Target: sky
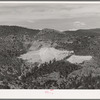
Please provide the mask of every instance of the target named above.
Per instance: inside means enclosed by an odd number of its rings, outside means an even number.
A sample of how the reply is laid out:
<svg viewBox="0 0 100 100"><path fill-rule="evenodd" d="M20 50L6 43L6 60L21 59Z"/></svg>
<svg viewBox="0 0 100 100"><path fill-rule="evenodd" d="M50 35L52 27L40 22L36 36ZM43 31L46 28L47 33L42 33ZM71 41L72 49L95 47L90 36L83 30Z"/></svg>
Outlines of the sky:
<svg viewBox="0 0 100 100"><path fill-rule="evenodd" d="M72 3L0 3L0 25L14 25L21 26L34 29L52 28L58 30L70 30L85 29L96 28L100 28L100 3L96 4L82 3L79 4L75 3L76 4Z"/></svg>

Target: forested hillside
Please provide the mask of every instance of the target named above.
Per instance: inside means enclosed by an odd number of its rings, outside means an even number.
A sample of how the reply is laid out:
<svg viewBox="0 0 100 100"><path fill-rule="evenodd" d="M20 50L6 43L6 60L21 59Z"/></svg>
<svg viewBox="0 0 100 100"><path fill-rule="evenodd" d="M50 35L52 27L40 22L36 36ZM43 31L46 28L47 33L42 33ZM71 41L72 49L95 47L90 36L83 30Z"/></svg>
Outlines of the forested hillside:
<svg viewBox="0 0 100 100"><path fill-rule="evenodd" d="M85 30L69 31L65 31L63 32L52 29L47 29L47 28L42 30L30 29L17 26L0 26L0 89L51 89L93 89L100 88L100 55L99 50L100 52L100 29L89 29ZM36 61L36 63L30 63L18 57L21 55L33 50L38 50L43 47L49 47L47 46L55 48L59 50L73 50L75 55L89 55L93 57L91 61L86 63L84 62L81 64L73 64L67 61L68 57L65 59L57 61L55 59L47 63L47 62L43 63L39 65Z"/></svg>

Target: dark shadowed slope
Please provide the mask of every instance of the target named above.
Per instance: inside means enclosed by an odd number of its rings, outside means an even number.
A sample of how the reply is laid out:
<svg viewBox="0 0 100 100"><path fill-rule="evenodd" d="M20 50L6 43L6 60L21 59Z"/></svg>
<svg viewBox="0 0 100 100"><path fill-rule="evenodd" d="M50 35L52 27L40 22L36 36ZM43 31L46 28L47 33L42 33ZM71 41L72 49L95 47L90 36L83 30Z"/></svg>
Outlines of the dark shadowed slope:
<svg viewBox="0 0 100 100"><path fill-rule="evenodd" d="M32 37L38 33L40 31L36 29L30 29L22 27L16 26L8 26L4 25L6 26L0 26L0 38L2 36L15 35L30 35L28 36Z"/></svg>

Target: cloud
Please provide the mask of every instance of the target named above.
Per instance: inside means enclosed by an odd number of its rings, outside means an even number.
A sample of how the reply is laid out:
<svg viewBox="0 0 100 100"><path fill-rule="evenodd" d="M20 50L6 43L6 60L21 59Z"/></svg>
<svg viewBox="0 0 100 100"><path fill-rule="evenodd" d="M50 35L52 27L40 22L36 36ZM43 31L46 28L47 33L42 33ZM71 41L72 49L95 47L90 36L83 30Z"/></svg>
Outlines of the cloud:
<svg viewBox="0 0 100 100"><path fill-rule="evenodd" d="M83 28L86 24L84 22L76 21L74 22L73 23L73 28L76 29Z"/></svg>
<svg viewBox="0 0 100 100"><path fill-rule="evenodd" d="M67 25L67 27L71 26L70 23L74 25L71 25L76 28L80 28L87 26L84 24L86 24L84 20L82 19L87 19L88 21L90 17L94 19L97 17L100 17L100 4L74 4L60 3L62 4L54 3L23 3L5 3L7 4L0 3L0 24L17 24L21 25L23 23L27 23L27 25L34 23L37 25L38 22L40 21L41 23L38 24L41 28L44 25L45 28L48 24L48 21L49 23L49 27L51 24L51 28L54 24L55 25L55 27L60 25L61 21L57 26L55 23L57 23L59 19L60 20L62 21L62 19L67 20L66 22L63 21L60 27L65 27L64 25L66 25ZM43 24L45 20L49 20L44 24ZM43 20L42 23L41 21L42 20ZM49 21L50 20L51 20L53 21ZM98 22L100 22L99 20ZM63 22L64 24L63 26ZM69 24L66 24L67 23Z"/></svg>
<svg viewBox="0 0 100 100"><path fill-rule="evenodd" d="M31 4L23 4L25 3L21 4L20 3L18 4L0 4L0 18L1 20L5 19L5 21L10 18L12 18L16 20L28 20L32 19L30 20L45 19L57 19L70 18L91 16L99 16L100 14L100 4L89 4L91 5L87 4L48 4L50 3L46 4L33 4L35 3Z"/></svg>
<svg viewBox="0 0 100 100"><path fill-rule="evenodd" d="M84 22L76 21L72 24L74 24L74 26L82 26L86 25Z"/></svg>

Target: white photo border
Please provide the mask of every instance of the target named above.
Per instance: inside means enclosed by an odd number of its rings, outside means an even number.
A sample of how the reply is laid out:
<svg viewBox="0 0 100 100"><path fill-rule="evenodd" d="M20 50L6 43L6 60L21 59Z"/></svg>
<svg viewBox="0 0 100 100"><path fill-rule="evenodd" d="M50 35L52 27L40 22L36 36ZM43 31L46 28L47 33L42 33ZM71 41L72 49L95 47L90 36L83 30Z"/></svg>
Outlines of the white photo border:
<svg viewBox="0 0 100 100"><path fill-rule="evenodd" d="M61 90L55 89L57 90L41 89L36 89L38 90L34 89L9 89L11 90L5 89L1 89L0 92L0 99L100 99L100 92L99 88L98 90L92 90L94 89L89 90L87 89L83 90L81 89L77 90L77 89L74 90L68 89L69 90L65 89L67 90L63 89L65 90L59 89ZM0 3L9 3L7 4L12 3L60 3L75 4L100 4L100 1L0 1Z"/></svg>

